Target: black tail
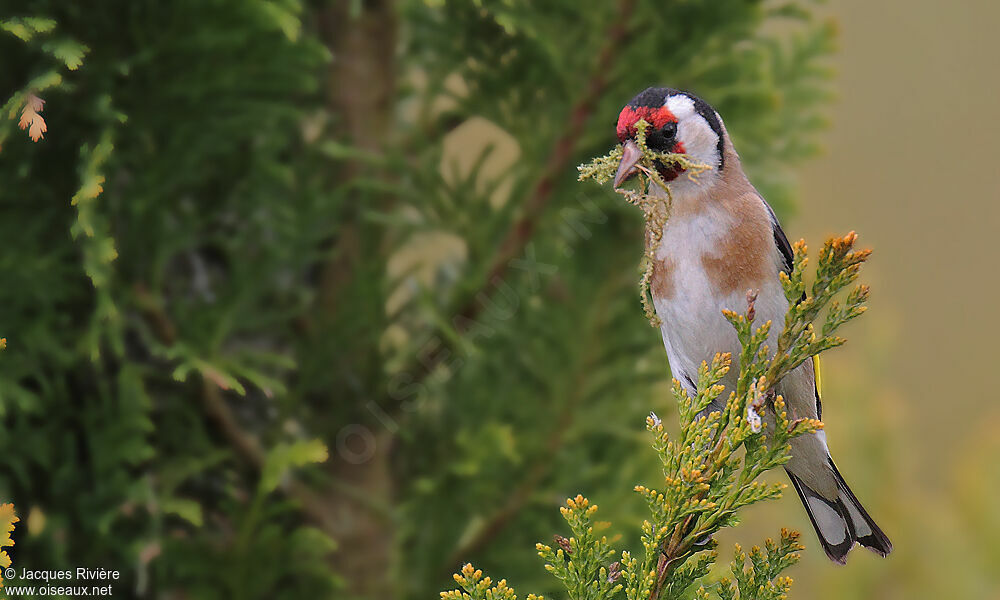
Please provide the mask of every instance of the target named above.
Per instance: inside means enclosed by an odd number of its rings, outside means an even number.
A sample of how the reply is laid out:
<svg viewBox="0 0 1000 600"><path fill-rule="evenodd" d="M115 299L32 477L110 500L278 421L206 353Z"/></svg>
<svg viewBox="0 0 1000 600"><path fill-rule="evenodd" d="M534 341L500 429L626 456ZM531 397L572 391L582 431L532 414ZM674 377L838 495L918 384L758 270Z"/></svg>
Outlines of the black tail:
<svg viewBox="0 0 1000 600"><path fill-rule="evenodd" d="M850 489L831 460L830 467L837 480L839 494L836 500L828 500L810 488L801 480L786 470L803 504L825 552L830 559L840 564L846 564L847 554L856 542L885 557L892 549L892 543L870 516Z"/></svg>

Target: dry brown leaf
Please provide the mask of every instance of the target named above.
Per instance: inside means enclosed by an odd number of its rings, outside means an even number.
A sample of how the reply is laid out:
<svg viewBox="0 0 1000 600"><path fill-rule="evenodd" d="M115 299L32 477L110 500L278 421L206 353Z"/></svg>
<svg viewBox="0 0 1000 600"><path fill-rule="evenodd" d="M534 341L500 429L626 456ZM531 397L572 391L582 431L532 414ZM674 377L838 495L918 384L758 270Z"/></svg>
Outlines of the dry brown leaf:
<svg viewBox="0 0 1000 600"><path fill-rule="evenodd" d="M44 137L44 133L48 130L44 118L40 115L45 101L32 94L29 94L19 122L19 128L23 130L27 128L29 137L35 142Z"/></svg>

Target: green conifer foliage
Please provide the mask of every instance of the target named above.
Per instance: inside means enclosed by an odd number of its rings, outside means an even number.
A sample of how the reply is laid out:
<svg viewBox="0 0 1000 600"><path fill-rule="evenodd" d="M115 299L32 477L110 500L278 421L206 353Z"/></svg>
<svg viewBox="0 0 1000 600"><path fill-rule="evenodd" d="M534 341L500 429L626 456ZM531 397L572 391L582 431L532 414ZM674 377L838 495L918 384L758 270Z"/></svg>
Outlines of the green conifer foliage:
<svg viewBox="0 0 1000 600"><path fill-rule="evenodd" d="M467 560L504 571L524 586L548 593L555 587L529 550L540 535L557 527L554 506L584 488L614 523L638 525L646 508L629 490L659 470L636 426L651 409L665 416L674 411L661 345L636 306L636 257L642 246L642 221L612 194L576 184L574 165L608 147L620 105L645 86L667 84L701 94L722 112L753 178L782 212L790 208L789 164L812 152L824 100L833 28L813 18L811 7L742 0L651 1L405 0L307 2L298 0L107 0L97 8L84 3L35 0L0 13L0 237L0 332L11 346L0 358L0 502L13 501L21 517L15 562L55 569L94 564L123 571L120 594L202 597L429 597ZM637 538L615 545L639 549Z"/></svg>

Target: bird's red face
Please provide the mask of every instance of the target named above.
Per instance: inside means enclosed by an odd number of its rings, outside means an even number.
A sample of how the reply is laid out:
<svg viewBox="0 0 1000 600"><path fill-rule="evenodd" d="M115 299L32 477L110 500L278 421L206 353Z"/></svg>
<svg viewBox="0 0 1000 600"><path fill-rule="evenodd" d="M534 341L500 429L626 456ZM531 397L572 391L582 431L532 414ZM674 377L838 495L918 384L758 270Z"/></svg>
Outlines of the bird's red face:
<svg viewBox="0 0 1000 600"><path fill-rule="evenodd" d="M636 166L642 154L634 140L637 131L635 124L641 119L650 124L645 136L648 148L662 152L685 153L684 145L677 137L677 129L678 119L661 100L658 106L649 106L633 102L623 108L619 115L616 131L619 140L625 145L623 157L615 183L616 187L638 172ZM666 181L671 181L684 171L678 167L665 165L658 161L655 165L660 176Z"/></svg>
<svg viewBox="0 0 1000 600"><path fill-rule="evenodd" d="M619 114L616 131L619 141L624 143L629 139L633 139L637 132L635 124L640 120L644 120L649 123L650 127L647 131L647 139L662 133L666 126L669 130L670 123L676 127L678 119L666 106L654 107L626 105ZM683 144L672 137L673 147L667 150L671 152L683 152Z"/></svg>
<svg viewBox="0 0 1000 600"><path fill-rule="evenodd" d="M721 119L713 108L704 101L689 93L669 88L651 87L637 94L620 112L615 131L623 146L623 155L615 180L615 188L640 170L647 168L641 164L642 154L635 140L636 130L635 125L641 118L651 125L646 132L646 144L650 149L663 153L682 153L709 168L711 172L701 174L697 180L682 176L684 169L668 166L657 160L654 165L663 180L670 183L673 191L701 189L718 181L725 163L724 154L726 139Z"/></svg>

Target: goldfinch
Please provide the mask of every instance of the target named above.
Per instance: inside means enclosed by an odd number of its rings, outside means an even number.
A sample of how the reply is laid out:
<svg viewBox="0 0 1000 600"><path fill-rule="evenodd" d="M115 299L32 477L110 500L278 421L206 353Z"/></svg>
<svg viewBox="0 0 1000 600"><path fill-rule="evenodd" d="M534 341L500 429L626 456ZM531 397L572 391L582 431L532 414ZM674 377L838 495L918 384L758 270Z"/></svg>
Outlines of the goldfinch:
<svg viewBox="0 0 1000 600"><path fill-rule="evenodd" d="M637 120L648 121L647 146L658 151L683 153L712 168L695 176L679 167L659 165L657 170L670 189L673 204L655 256L651 287L654 308L662 323L661 333L672 372L690 394L695 393L698 366L720 352L740 353L734 329L722 315L723 308L740 312L745 309L748 289L757 293L756 312L759 323L769 320L780 326L772 327L768 344L773 350L788 306L778 275L791 269L792 249L773 211L747 178L721 117L708 103L688 93L668 88L649 88L635 96L619 113L617 135L624 147L614 183L616 188L635 173L641 152L634 140ZM838 471L830 455L824 430L792 440L792 459L784 466L829 559L842 564L856 542L885 557L892 549L891 542L866 511ZM791 416L820 419L822 411L815 365L809 360L783 379L777 391L783 395ZM733 390L736 372L734 368L721 383ZM665 193L656 186L652 193Z"/></svg>

